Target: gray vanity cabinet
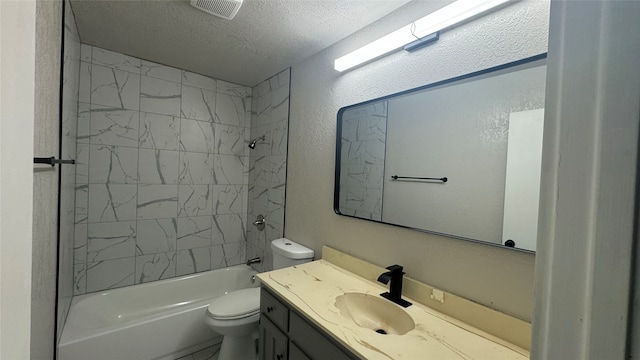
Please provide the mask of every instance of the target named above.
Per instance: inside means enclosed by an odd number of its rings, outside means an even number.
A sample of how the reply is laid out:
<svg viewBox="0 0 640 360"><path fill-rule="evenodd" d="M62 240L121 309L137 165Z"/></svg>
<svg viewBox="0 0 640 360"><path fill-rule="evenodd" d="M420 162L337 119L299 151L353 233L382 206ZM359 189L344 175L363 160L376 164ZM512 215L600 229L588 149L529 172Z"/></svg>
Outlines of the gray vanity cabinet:
<svg viewBox="0 0 640 360"><path fill-rule="evenodd" d="M289 359L292 360L312 360L301 351L299 347L294 344L296 343L291 343L289 354Z"/></svg>
<svg viewBox="0 0 640 360"><path fill-rule="evenodd" d="M261 291L260 307L261 311L260 323L259 360L321 360L325 359L340 360L359 359L307 320L305 316L290 308L284 300L263 287Z"/></svg>
<svg viewBox="0 0 640 360"><path fill-rule="evenodd" d="M263 317L260 321L259 334L260 332L259 349L259 360L282 360L287 359L289 338L283 333L269 320Z"/></svg>

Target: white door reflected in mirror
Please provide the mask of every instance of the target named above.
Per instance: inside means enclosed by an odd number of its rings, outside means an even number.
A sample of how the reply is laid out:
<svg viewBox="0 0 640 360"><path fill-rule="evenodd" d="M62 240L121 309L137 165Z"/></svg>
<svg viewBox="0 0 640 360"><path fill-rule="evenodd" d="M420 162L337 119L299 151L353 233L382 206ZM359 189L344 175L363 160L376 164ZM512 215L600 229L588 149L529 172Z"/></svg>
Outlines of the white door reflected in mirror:
<svg viewBox="0 0 640 360"><path fill-rule="evenodd" d="M544 109L538 109L527 111L510 113L507 158L503 226L503 244L510 240L514 241L514 246L523 249L535 251L537 236L542 147L544 120Z"/></svg>

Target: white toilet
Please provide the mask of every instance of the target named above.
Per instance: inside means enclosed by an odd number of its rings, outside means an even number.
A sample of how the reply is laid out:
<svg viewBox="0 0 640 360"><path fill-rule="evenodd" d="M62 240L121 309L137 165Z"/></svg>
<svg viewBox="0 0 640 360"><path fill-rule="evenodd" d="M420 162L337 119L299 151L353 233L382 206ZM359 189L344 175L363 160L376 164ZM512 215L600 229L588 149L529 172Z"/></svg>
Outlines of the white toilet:
<svg viewBox="0 0 640 360"><path fill-rule="evenodd" d="M258 336L258 330L260 295L260 289L256 287L231 292L214 300L209 306L206 312L205 322L214 331L224 336L219 355L217 360L256 360L256 353L255 340ZM314 254L313 250L284 238L272 240L271 248L273 252L273 270L313 261Z"/></svg>

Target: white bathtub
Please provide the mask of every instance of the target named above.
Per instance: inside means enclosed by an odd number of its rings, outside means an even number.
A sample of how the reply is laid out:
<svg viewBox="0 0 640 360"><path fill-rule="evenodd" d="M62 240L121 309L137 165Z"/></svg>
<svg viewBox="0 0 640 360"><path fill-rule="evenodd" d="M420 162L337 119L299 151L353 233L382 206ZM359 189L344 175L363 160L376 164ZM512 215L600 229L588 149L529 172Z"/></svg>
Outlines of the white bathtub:
<svg viewBox="0 0 640 360"><path fill-rule="evenodd" d="M74 297L59 344L59 360L72 360L100 359L109 360L150 360L154 359L171 360L193 352L221 341L221 336L210 330L204 322L205 311L212 299L234 290L259 286L257 278L252 284L252 276L257 273L245 264L232 267L102 292Z"/></svg>

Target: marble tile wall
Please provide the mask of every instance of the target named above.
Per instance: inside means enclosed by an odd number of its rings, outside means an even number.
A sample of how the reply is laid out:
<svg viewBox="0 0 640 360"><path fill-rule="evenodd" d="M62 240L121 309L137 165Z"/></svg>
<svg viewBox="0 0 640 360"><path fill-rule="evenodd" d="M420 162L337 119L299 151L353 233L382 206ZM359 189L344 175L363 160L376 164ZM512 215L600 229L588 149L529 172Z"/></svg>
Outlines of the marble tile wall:
<svg viewBox="0 0 640 360"><path fill-rule="evenodd" d="M60 337L73 295L74 241L74 227L75 187L76 167L72 165L61 165L57 167L61 172L60 203L60 216L58 264L59 273L58 282L58 319L56 332ZM69 2L65 0L64 30L62 107L62 123L61 150L60 159L76 159L76 135L78 119L77 113L80 58L80 52L81 46L73 12L71 10Z"/></svg>
<svg viewBox="0 0 640 360"><path fill-rule="evenodd" d="M347 110L343 113L340 181L339 208L342 214L382 221L382 202L386 135L387 123L387 101Z"/></svg>
<svg viewBox="0 0 640 360"><path fill-rule="evenodd" d="M77 139L76 210L75 243L75 295L158 280L243 263L246 258L246 220L249 171L248 137L251 112L251 89L186 71L165 66L92 46L82 45L81 52Z"/></svg>
<svg viewBox="0 0 640 360"><path fill-rule="evenodd" d="M270 246L271 240L283 237L284 229L284 215L287 160L290 79L290 68L279 73L254 87L252 93L251 132L251 140L265 135L265 141L259 140L254 149L250 151L250 170L248 208L247 251L247 258L261 257L263 262L254 266L259 271L267 271L272 269L272 254ZM260 213L266 218L266 225L264 231L258 231L256 227L251 224Z"/></svg>

